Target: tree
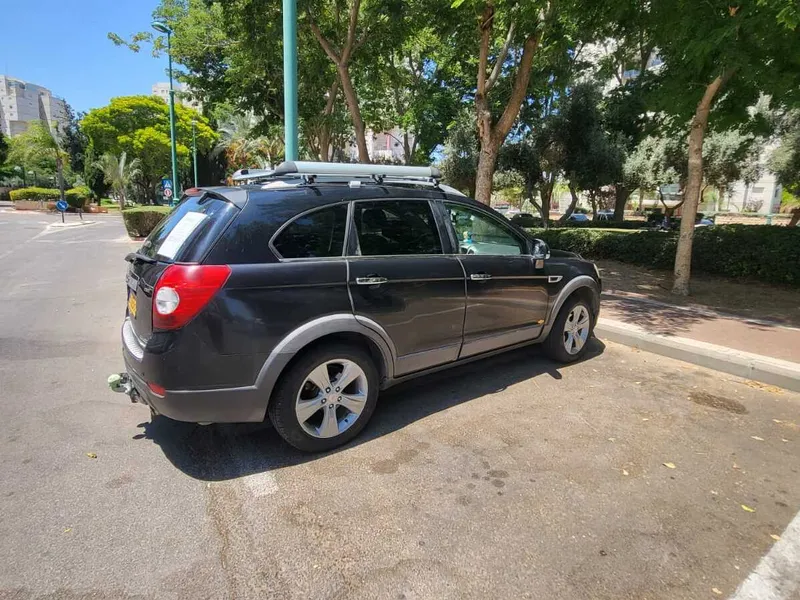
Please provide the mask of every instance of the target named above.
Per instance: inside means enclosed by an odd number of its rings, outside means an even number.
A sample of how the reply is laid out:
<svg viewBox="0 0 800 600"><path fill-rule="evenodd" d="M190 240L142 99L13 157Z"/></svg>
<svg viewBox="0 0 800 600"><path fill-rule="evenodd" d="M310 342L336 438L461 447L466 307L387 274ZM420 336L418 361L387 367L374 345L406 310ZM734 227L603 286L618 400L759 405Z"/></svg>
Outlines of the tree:
<svg viewBox="0 0 800 600"><path fill-rule="evenodd" d="M772 153L769 160L769 166L785 189L795 195L800 195L800 109L788 112L782 120L778 147Z"/></svg>
<svg viewBox="0 0 800 600"><path fill-rule="evenodd" d="M0 130L0 166L4 165L8 157L9 145L4 134Z"/></svg>
<svg viewBox="0 0 800 600"><path fill-rule="evenodd" d="M76 115L71 106L66 103L66 123L61 129L60 143L62 148L69 157L69 163L74 173L83 173L86 165L85 155L88 145L88 138L82 130L80 126L80 121L83 115Z"/></svg>
<svg viewBox="0 0 800 600"><path fill-rule="evenodd" d="M764 145L763 140L738 128L733 128L728 130L711 132L705 141L703 147L703 164L704 184L699 195L701 202L707 186L713 186L718 190L720 204L733 182L742 181L749 184L757 181L761 174L760 158Z"/></svg>
<svg viewBox="0 0 800 600"><path fill-rule="evenodd" d="M64 196L65 185L64 176L64 170L68 163L68 155L62 150L57 123L52 126L44 122L37 121L29 124L28 129L21 134L12 138L8 158L9 163L21 166L24 172L32 170L38 174L45 172L55 173L62 200Z"/></svg>
<svg viewBox="0 0 800 600"><path fill-rule="evenodd" d="M652 3L654 16L654 39L665 64L658 74L660 99L665 110L691 120L688 142L688 163L683 214L675 262L673 292L682 295L688 295L691 266L691 252L696 212L703 179L703 144L713 108L721 125L728 118L744 120L746 108L754 104L762 92L785 103L797 102L800 91L800 71L797 67L797 49L799 41L797 5L787 0L766 0L736 5L724 0L697 2L690 0L657 0Z"/></svg>
<svg viewBox="0 0 800 600"><path fill-rule="evenodd" d="M124 210L126 203L126 193L132 182L140 173L140 162L138 158L128 162L127 158L127 154L124 150L119 156L117 156L109 152L102 155L96 163L97 167L103 172L105 180L111 187L120 205L120 210Z"/></svg>
<svg viewBox="0 0 800 600"><path fill-rule="evenodd" d="M260 163L263 158L271 168L277 160L278 155L282 154L283 146L282 140L260 135L256 133L259 126L259 121L252 112L229 114L220 121L218 130L220 138L215 148L215 152L224 152L229 166L235 169L252 167Z"/></svg>
<svg viewBox="0 0 800 600"><path fill-rule="evenodd" d="M450 128L448 136L444 146L444 158L441 164L441 169L444 181L450 185L466 193L470 196L474 196L478 159L479 144L474 127L474 120L469 111L462 111L458 118Z"/></svg>
<svg viewBox="0 0 800 600"><path fill-rule="evenodd" d="M101 155L109 152L116 155L126 152L127 156L139 158L139 173L134 180L139 198L146 201L154 200L156 187L162 177L169 173L171 161L168 106L162 99L152 96L127 96L113 99L108 106L89 111L81 122L81 127L90 140L95 153ZM210 151L218 135L211 129L207 120L195 110L179 104L175 106L176 122L176 143L180 169L187 173L190 168L190 149L192 137L192 120L196 121L196 136L198 152L202 153Z"/></svg>
<svg viewBox="0 0 800 600"><path fill-rule="evenodd" d="M685 186L687 162L686 157L686 146L683 139L669 135L664 136L648 136L627 156L623 166L623 179L631 189L639 188L643 190L656 190L659 200L664 208L665 215L668 221L676 209L683 205L685 198L684 190ZM676 184L678 185L677 201L670 205L662 192L662 186Z"/></svg>

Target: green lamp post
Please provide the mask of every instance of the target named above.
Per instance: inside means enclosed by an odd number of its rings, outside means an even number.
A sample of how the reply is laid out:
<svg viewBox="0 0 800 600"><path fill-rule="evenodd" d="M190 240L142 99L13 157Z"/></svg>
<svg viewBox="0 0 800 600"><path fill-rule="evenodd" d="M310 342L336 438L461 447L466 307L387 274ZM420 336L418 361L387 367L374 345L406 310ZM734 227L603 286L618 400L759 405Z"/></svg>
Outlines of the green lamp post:
<svg viewBox="0 0 800 600"><path fill-rule="evenodd" d="M169 79L169 105L170 127L171 149L172 177L173 194L180 195L180 183L178 178L177 161L176 135L175 114L175 93L173 85L172 59L171 52L171 36L173 32L163 21L153 21L152 24L153 29L167 36L167 44ZM170 204L173 204L171 199Z"/></svg>

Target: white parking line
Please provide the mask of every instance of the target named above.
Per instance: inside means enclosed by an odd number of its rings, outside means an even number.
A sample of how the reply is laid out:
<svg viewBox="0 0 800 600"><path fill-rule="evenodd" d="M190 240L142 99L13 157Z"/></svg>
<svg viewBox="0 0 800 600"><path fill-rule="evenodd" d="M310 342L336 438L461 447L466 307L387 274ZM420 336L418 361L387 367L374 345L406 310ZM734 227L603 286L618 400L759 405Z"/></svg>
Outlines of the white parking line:
<svg viewBox="0 0 800 600"><path fill-rule="evenodd" d="M788 600L796 590L800 590L800 513L798 513L766 555L761 560L756 568L738 588L730 600Z"/></svg>

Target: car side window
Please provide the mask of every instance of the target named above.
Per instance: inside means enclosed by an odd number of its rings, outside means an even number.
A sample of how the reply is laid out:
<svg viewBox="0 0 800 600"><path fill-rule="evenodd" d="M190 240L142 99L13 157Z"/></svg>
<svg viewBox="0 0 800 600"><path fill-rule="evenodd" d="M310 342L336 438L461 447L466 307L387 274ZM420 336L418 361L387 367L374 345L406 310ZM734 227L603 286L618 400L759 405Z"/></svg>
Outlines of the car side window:
<svg viewBox="0 0 800 600"><path fill-rule="evenodd" d="M428 202L424 200L403 200L401 201L359 201L354 204L353 216L358 242L356 254L363 256L414 255L443 254L442 245L432 210Z"/></svg>
<svg viewBox="0 0 800 600"><path fill-rule="evenodd" d="M458 204L444 203L456 233L458 243L461 254L506 255L524 255L527 251L524 241L511 230L495 220L480 212Z"/></svg>
<svg viewBox="0 0 800 600"><path fill-rule="evenodd" d="M273 246L282 258L317 258L342 256L345 236L347 217L347 207L345 203L307 213L297 218L284 228L273 241Z"/></svg>

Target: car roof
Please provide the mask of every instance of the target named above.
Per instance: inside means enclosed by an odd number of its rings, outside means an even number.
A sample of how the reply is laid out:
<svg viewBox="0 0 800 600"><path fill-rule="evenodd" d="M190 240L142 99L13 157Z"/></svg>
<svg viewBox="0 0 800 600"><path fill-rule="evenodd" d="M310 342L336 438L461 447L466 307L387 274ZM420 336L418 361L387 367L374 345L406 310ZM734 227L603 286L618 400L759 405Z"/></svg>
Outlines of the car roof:
<svg viewBox="0 0 800 600"><path fill-rule="evenodd" d="M361 182L356 186L352 186L347 182L330 182L306 183L294 181L288 182L277 180L261 185L247 185L232 187L216 187L203 189L224 196L239 207L243 206L243 200L260 204L273 205L288 202L297 207L298 213L320 206L355 200L395 199L400 200L408 199L443 200L463 203L479 209L492 210L489 206L462 195L430 186L418 186L411 183L383 183Z"/></svg>

